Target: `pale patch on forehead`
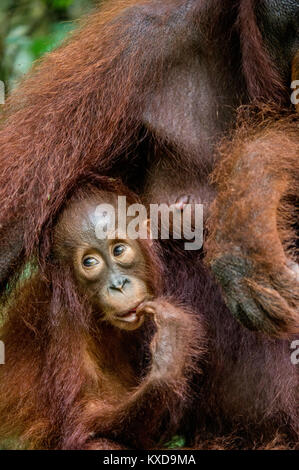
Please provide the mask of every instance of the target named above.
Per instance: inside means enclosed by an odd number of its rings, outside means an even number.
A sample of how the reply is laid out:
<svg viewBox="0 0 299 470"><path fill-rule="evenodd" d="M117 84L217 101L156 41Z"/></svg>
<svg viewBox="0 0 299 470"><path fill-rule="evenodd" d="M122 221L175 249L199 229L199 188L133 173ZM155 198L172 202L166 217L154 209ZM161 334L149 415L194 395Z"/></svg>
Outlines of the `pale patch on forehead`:
<svg viewBox="0 0 299 470"><path fill-rule="evenodd" d="M117 205L106 202L98 203L89 204L86 211L86 214L82 221L82 230L90 234L91 230L94 237L99 240L126 238L126 230L122 234L119 225L118 216Z"/></svg>
<svg viewBox="0 0 299 470"><path fill-rule="evenodd" d="M92 198L74 202L65 213L65 216L62 220L62 225L66 227L69 234L73 239L73 234L77 240L79 235L85 242L90 243L99 242L103 240L111 239L109 240L126 238L126 228L127 220L125 211L125 221L121 224L119 220L118 207L117 200L108 193L106 198ZM124 233L122 233L121 227L123 227Z"/></svg>
<svg viewBox="0 0 299 470"><path fill-rule="evenodd" d="M89 218L93 225L95 233L96 238L100 240L110 238L115 238L116 234L116 223L117 215L116 210L114 206L110 204L102 203L95 208L89 215Z"/></svg>

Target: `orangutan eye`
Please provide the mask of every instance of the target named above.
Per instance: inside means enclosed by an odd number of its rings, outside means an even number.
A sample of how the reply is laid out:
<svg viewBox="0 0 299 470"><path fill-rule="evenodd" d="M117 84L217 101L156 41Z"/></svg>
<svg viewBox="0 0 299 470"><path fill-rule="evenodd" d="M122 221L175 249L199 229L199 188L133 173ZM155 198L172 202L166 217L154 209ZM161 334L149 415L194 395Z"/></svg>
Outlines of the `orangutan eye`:
<svg viewBox="0 0 299 470"><path fill-rule="evenodd" d="M88 256L83 259L83 263L82 263L84 267L89 268L93 267L99 264L99 260L96 259L96 258Z"/></svg>
<svg viewBox="0 0 299 470"><path fill-rule="evenodd" d="M135 252L130 245L122 243L121 243L114 245L111 252L115 262L117 263L124 264L129 264L133 262L135 258L136 254Z"/></svg>
<svg viewBox="0 0 299 470"><path fill-rule="evenodd" d="M126 250L126 246L124 245L116 245L113 249L113 256L115 257L119 257L123 255Z"/></svg>

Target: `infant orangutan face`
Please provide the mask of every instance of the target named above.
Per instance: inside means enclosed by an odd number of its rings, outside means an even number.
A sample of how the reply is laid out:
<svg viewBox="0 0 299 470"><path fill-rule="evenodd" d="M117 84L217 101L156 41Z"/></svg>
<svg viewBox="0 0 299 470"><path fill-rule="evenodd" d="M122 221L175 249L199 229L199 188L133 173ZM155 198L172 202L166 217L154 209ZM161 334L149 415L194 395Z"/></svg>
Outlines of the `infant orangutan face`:
<svg viewBox="0 0 299 470"><path fill-rule="evenodd" d="M107 213L105 220L101 220L101 214L97 215L96 208L104 201L81 201L73 204L65 211L56 231L55 245L59 258L68 259L73 265L76 277L82 290L94 306L96 311L98 309L102 319L109 322L120 329L133 330L140 327L144 319L142 315L138 314L138 308L143 301L151 297L148 280L149 275L142 249L140 242L136 240L113 238L113 234L104 239L98 239L96 232L96 225L107 223Z"/></svg>

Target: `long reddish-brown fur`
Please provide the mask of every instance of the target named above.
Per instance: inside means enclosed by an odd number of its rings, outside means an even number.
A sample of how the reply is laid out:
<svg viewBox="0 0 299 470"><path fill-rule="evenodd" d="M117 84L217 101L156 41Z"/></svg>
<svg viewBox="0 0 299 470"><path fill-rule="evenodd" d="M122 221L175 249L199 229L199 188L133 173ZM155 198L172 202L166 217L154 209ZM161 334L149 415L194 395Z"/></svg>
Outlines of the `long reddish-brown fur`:
<svg viewBox="0 0 299 470"><path fill-rule="evenodd" d="M153 370L151 364L155 357L150 344L159 340L159 330L166 327L166 334L172 335L166 321L158 312L155 321L147 319L142 327L134 332L123 331L100 320L101 316L86 299L74 277L72 262L59 255L51 232L45 232L44 238L50 238L42 244L39 254L39 269L33 265L31 277L19 284L4 310L4 324L0 331L0 335L5 344L7 362L0 370L0 440L16 438L22 447L36 449L82 449L123 448L127 446L137 448L150 448L171 438L178 427L189 397L188 384L192 375L199 370L197 366L198 359L204 352L204 336L202 324L190 313L178 306L180 327L178 348L166 376ZM136 201L118 182L99 177L77 190L70 200L82 201L86 198L97 197L100 202L107 191L118 192ZM159 258L147 240L140 240L146 263L146 280L157 298L161 286ZM165 300L159 299L162 308Z"/></svg>
<svg viewBox="0 0 299 470"><path fill-rule="evenodd" d="M115 166L119 157L131 153L131 162L137 152L141 129L142 115L147 97L157 89L163 78L162 69L164 60L169 61L168 52L172 36L159 37L159 26L150 20L155 13L155 6L149 0L142 3L136 0L110 2L97 13L87 19L82 28L73 34L70 41L46 57L8 99L4 116L5 121L0 133L0 178L1 182L0 197L2 202L1 223L3 229L11 219L23 221L25 255L30 256L39 239L41 232L50 222L62 205L69 190L74 187L79 177L92 169L103 173ZM249 16L244 30L242 18L252 9L249 0L241 1L240 14L240 26L247 43L244 62L246 66L245 77L250 82L248 92L253 99L270 97L275 100L278 84L275 69L271 68L265 54L259 55L257 71L254 67L257 61L256 57L247 56L247 51L261 50L261 39L255 30L248 33L249 25L254 23L254 18ZM160 25L171 20L176 8L181 10L184 4L181 0L168 1L166 3ZM231 7L230 2L216 2L214 10L215 24L221 24L221 19ZM200 19L205 10L200 3L194 2L188 14L191 23ZM263 88L259 80L254 77L264 76ZM175 40L180 40L180 33L178 29ZM174 55L172 62L178 60Z"/></svg>
<svg viewBox="0 0 299 470"><path fill-rule="evenodd" d="M234 133L233 139L223 143L220 150L222 158L213 175L213 180L217 187L217 197L211 208L209 226L209 239L206 245L208 255L207 260L213 266L217 276L225 278L230 275L226 271L230 259L235 256L235 269L240 271L240 282L248 291L251 299L263 308L265 313L265 317L253 319L253 326L270 334L280 336L299 332L299 271L295 268L298 261L298 252L296 248L296 225L298 218L298 208L296 204L299 188L299 162L298 115L289 115L284 118L279 114L263 109L259 116L255 115L254 122L250 124L250 117L240 120L240 126ZM247 267L242 275L240 268L241 257ZM233 295L238 296L237 286L231 286L237 290Z"/></svg>
<svg viewBox="0 0 299 470"><path fill-rule="evenodd" d="M34 71L9 98L0 131L0 198L2 206L0 218L1 272L4 278L20 273L28 259L49 253L50 241L45 235L52 233L59 212L82 178L105 173L122 176L133 190L137 188L142 196L146 171L163 139L144 124L144 109L162 87L166 75L190 52L197 52L198 42L185 51L186 41L195 30L196 39L203 38L213 73L210 78L227 84L236 76L226 108L232 108L232 115L212 137L216 142L236 124L234 112L239 105L257 100L280 104L274 121L281 117L281 106L289 104L289 84L282 79L266 48L255 18L256 0L213 0L209 2L193 0L118 1L107 4L100 12L94 14L68 42L35 67ZM262 334L247 330L234 319L224 303L220 289L204 264L202 254L184 252L180 243L163 243L165 292L204 316L207 325L208 353L203 365L203 374L194 379L192 399L182 420L180 430L187 438L188 444L200 447L268 448L277 445L277 432L284 448L294 448L298 442L298 372L290 360L290 341L286 339L270 339ZM50 279L55 278L54 291L42 287L41 294L55 297L53 308L70 301L61 297L65 285L77 318L55 336L58 328L40 325L47 317L40 315L45 304L32 304L32 289L38 295L41 285L30 284L8 326L7 333L15 358L8 376L1 381L2 392L7 397L1 412L4 433L13 427L20 433L26 430L32 446L53 444L45 441L46 429L56 429L64 419L73 420L72 401L80 389L80 365L76 360L75 340L82 344L86 310L80 310L69 274L62 280L56 271L49 270ZM266 127L247 127L245 142L240 142L242 133L238 133L232 147L228 147L231 157L224 152L223 170L230 181L223 181L218 172L220 196L214 214L235 204L242 222L247 225L251 212L241 211L236 198L227 191L227 183L239 191L241 178L250 203L255 199L245 178L256 168L243 168L246 145L261 149L272 173L271 155L263 153L265 148L273 154L275 169L283 180L274 178L274 194L283 194L290 181L290 170L298 144L294 140L294 123L281 125L268 123ZM277 321L275 334L293 332L296 309L293 285L289 277L279 302L286 298L285 319L273 303L275 291L260 292L260 288L271 274L272 287L281 288L281 272L261 272L263 266L272 268L269 251L258 236L260 252L250 251L257 272L253 269L247 285L255 298L271 303L264 319ZM208 178L218 152L206 152L200 147L193 153L186 144L181 147L166 137L162 151L168 143L179 170L186 169L185 181L193 181L194 174L200 174L203 187L211 188ZM41 411L34 409L34 402L26 399L29 388L31 393L45 392L49 397ZM61 367L52 374L37 377L37 370L62 357ZM229 217L222 220L211 219L228 231L228 245L234 237L234 230L229 228ZM252 242L249 232L240 231L237 220L235 241L242 234L245 250ZM217 104L215 96L200 113L201 121L205 122L205 112ZM278 159L276 129L285 145ZM43 345L43 357L31 349L31 344ZM237 170L240 149L242 172L231 172L231 161ZM258 163L256 170L264 183L266 174ZM274 256L280 263L284 255L278 247ZM60 394L60 380L65 380L65 393ZM24 399L16 401L20 385ZM269 238L278 246L276 231ZM257 201L267 218L269 210ZM218 253L214 244L209 259ZM25 317L33 306L33 319ZM56 392L58 413L52 398ZM72 380L65 379L70 367ZM273 223L274 214L271 210L269 223ZM66 366L65 357L74 361ZM175 413L169 418L180 420ZM27 323L27 337L23 328ZM265 247L265 264L262 251ZM175 103L174 95L170 111ZM286 238L281 230L282 241Z"/></svg>

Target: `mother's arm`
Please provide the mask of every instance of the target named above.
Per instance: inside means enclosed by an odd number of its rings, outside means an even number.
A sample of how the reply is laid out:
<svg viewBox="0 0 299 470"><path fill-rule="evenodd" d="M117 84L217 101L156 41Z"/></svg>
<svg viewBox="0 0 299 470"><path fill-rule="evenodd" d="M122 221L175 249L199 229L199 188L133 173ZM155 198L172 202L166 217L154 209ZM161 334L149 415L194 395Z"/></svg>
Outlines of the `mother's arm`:
<svg viewBox="0 0 299 470"><path fill-rule="evenodd" d="M299 280L298 253L295 248L298 225L298 212L299 174L299 161L298 118L295 116L275 122L250 129L247 125L237 133L233 143L223 148L223 158L213 177L218 187L218 196L212 207L210 222L210 237L207 244L207 258L217 279L221 285L230 310L240 321L250 328L263 331L275 336L299 332Z"/></svg>

